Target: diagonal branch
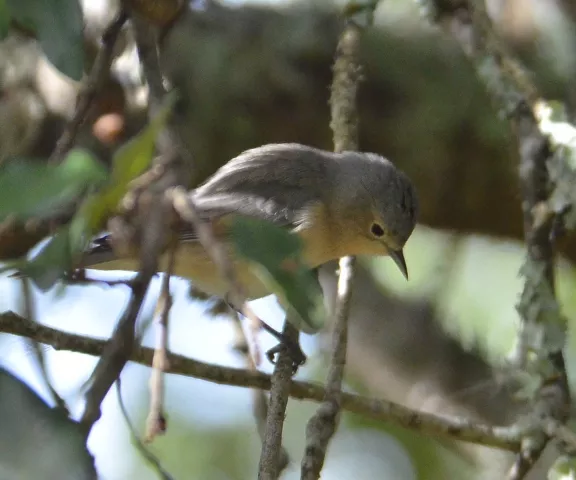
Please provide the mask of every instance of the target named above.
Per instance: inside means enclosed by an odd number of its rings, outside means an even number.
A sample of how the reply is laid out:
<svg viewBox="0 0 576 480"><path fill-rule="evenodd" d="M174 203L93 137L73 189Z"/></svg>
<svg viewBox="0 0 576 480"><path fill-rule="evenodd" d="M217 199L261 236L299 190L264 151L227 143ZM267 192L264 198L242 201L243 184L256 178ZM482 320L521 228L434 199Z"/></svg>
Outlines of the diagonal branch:
<svg viewBox="0 0 576 480"><path fill-rule="evenodd" d="M263 323L247 302L247 298L244 292L244 288L239 281L235 269L234 264L223 243L216 236L210 223L202 221L191 197L182 187L176 187L167 192L167 197L172 203L175 210L181 218L190 223L194 228L199 240L209 257L214 263L220 274L227 282L229 286L229 292L227 300L234 309L239 312L251 322L252 331L259 330ZM254 351L254 363L258 366L260 358L257 351Z"/></svg>
<svg viewBox="0 0 576 480"><path fill-rule="evenodd" d="M142 245L140 252L140 270L136 277L131 283L132 293L129 303L102 355L92 374L91 385L86 394L86 406L80 422L88 433L101 414L100 406L105 396L111 387L118 378L136 345L135 338L135 331L136 321L152 278L157 270L157 262L162 250L164 239L164 234L168 229L164 203L160 201L154 204L149 213L148 226L143 232Z"/></svg>
<svg viewBox="0 0 576 480"><path fill-rule="evenodd" d="M32 339L27 339L34 357L34 361L38 367L44 383L57 407L68 416L69 411L65 401L61 398L50 380L43 348L39 343ZM35 306L29 278L21 277L22 292L22 296L24 315L29 321L36 322Z"/></svg>
<svg viewBox="0 0 576 480"><path fill-rule="evenodd" d="M113 58L114 48L121 30L127 19L125 12L122 9L102 35L102 45L97 55L92 68L81 89L78 97L75 111L72 118L67 124L63 132L56 145L55 149L49 158L49 162L59 162L70 149L73 145L80 128L84 122L92 104L103 85L108 75Z"/></svg>

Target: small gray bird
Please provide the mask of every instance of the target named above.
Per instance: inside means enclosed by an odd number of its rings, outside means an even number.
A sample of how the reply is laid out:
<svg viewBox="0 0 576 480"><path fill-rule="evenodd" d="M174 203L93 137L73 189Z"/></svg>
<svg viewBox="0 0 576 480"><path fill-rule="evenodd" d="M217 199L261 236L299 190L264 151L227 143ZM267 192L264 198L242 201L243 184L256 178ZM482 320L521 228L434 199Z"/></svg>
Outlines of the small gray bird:
<svg viewBox="0 0 576 480"><path fill-rule="evenodd" d="M260 298L271 293L248 262L235 256L230 242L226 242L230 221L235 216L240 215L269 221L298 235L303 241L303 262L313 269L329 261L348 255L389 255L407 278L408 273L402 249L414 229L418 210L417 197L411 181L388 160L374 153L348 152L334 153L298 144L269 144L243 152L223 166L191 195L201 216L212 221L216 236L227 244L235 264L237 276L250 299ZM174 274L191 279L197 288L209 294L224 297L228 292L228 283L221 277L192 230L182 235L182 244L176 254ZM124 259L115 259L107 236L97 240L85 259L85 265L107 270L134 270L138 267L134 260L129 263Z"/></svg>

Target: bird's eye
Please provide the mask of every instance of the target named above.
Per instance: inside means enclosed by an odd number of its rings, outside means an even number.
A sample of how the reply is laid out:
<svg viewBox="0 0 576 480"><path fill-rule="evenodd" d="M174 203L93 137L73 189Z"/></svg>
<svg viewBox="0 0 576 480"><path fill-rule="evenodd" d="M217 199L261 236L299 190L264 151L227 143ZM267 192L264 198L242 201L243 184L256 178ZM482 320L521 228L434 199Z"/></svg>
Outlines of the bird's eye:
<svg viewBox="0 0 576 480"><path fill-rule="evenodd" d="M385 233L383 228L378 224L377 223L373 223L371 227L371 233L376 237L382 237L384 234Z"/></svg>

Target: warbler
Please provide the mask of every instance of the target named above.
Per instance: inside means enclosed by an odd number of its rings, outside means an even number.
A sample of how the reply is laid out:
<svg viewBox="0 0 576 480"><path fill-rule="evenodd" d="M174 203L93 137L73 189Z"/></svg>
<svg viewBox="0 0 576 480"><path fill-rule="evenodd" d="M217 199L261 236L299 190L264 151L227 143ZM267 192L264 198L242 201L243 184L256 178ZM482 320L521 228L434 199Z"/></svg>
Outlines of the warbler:
<svg viewBox="0 0 576 480"><path fill-rule="evenodd" d="M417 196L411 180L391 162L380 155L353 151L335 153L295 143L270 144L248 150L229 161L203 184L189 194L202 218L211 221L216 237L226 245L233 259L238 280L250 300L263 297L273 293L248 261L237 256L229 239L231 220L236 216L245 216L267 221L288 230L302 239L302 261L312 269L332 260L348 255L373 255L390 256L407 279L409 274L402 249L414 230L418 212ZM173 274L190 279L197 288L211 295L225 297L230 285L221 275L191 228L181 236L182 242L176 253ZM135 259L116 259L109 236L103 236L96 241L86 256L84 266L110 270L136 270L138 266ZM275 248L272 244L261 248Z"/></svg>

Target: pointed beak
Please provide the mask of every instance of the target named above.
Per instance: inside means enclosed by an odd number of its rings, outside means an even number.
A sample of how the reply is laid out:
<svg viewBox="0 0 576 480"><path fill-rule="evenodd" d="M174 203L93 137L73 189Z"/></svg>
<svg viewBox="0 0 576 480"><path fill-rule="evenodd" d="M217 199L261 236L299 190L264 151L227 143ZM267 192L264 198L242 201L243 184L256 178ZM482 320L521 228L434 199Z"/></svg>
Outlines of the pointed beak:
<svg viewBox="0 0 576 480"><path fill-rule="evenodd" d="M389 255L396 264L406 279L407 281L408 279L408 272L406 262L402 250L390 250Z"/></svg>

